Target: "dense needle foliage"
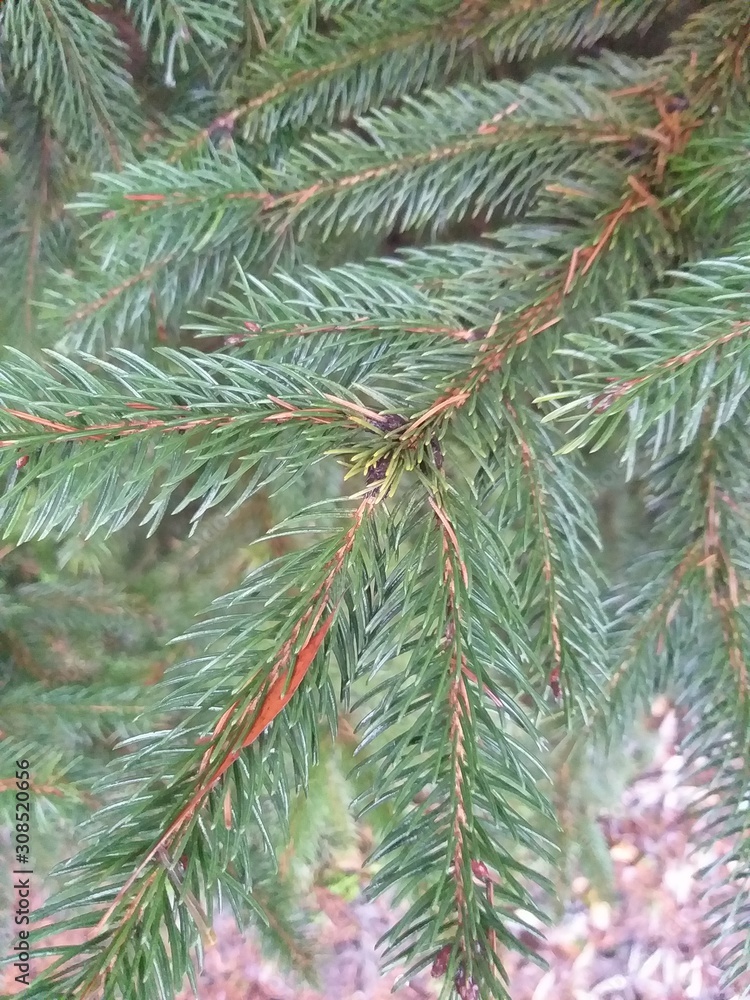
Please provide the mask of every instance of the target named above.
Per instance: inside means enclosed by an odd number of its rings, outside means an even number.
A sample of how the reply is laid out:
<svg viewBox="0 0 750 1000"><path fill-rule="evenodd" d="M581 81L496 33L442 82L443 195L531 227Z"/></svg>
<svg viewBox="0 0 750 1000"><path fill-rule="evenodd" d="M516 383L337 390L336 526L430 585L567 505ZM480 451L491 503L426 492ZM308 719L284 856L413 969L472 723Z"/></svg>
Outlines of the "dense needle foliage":
<svg viewBox="0 0 750 1000"><path fill-rule="evenodd" d="M707 838L732 837L732 895L709 916L717 936L745 931L725 956L727 985L745 975L750 957L750 613L750 337L750 10L743 0L79 0L5 0L0 11L0 273L3 356L0 365L1 688L0 805L10 816L14 760L33 761L34 823L90 814L79 850L64 864L38 948L55 930L85 930L86 944L55 946L55 961L23 994L29 998L173 998L206 942L216 904L230 905L298 964L305 960L287 879L274 858L290 841L326 839L314 809L376 828L370 889L406 904L385 942L386 958L408 970L428 969L462 1000L507 996L503 952L529 946L523 922L550 912L555 866L564 872L604 753L622 750L653 693L669 690L689 720L685 759L706 781L696 818ZM179 655L165 641L181 629Z"/></svg>

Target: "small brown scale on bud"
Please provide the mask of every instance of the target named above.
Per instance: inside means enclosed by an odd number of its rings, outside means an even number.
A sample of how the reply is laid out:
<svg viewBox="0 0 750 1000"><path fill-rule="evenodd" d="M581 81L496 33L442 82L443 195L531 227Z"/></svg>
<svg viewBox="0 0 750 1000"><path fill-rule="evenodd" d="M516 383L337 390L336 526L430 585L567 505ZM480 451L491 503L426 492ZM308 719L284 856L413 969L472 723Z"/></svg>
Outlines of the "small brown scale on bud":
<svg viewBox="0 0 750 1000"><path fill-rule="evenodd" d="M434 978L438 978L445 975L449 964L452 948L451 944L446 944L438 951L434 959L430 974Z"/></svg>
<svg viewBox="0 0 750 1000"><path fill-rule="evenodd" d="M599 414L606 412L617 398L617 393L613 391L600 394L592 399L589 404L589 409L593 412Z"/></svg>
<svg viewBox="0 0 750 1000"><path fill-rule="evenodd" d="M390 413L380 415L377 419L373 419L372 422L377 428L387 433L394 431L407 424L407 420L399 414Z"/></svg>
<svg viewBox="0 0 750 1000"><path fill-rule="evenodd" d="M555 699L559 701L561 696L560 671L558 667L555 667L550 674L548 682L549 687Z"/></svg>
<svg viewBox="0 0 750 1000"><path fill-rule="evenodd" d="M485 863L480 860L472 860L471 867L473 873L475 877L483 881L488 881L490 878L490 873Z"/></svg>
<svg viewBox="0 0 750 1000"><path fill-rule="evenodd" d="M386 455L368 467L365 476L365 480L368 485L381 482L385 479L390 462L390 455Z"/></svg>
<svg viewBox="0 0 750 1000"><path fill-rule="evenodd" d="M29 460L29 455L24 455L19 457L16 461L16 468L20 470L28 464Z"/></svg>
<svg viewBox="0 0 750 1000"><path fill-rule="evenodd" d="M391 462L392 455L389 453L367 467L365 474L365 482L369 485L377 484L374 489L370 490L365 494L367 498L374 498L378 496L380 492Z"/></svg>
<svg viewBox="0 0 750 1000"><path fill-rule="evenodd" d="M669 113L677 113L685 111L689 108L689 100L682 94L674 94L665 102L665 110Z"/></svg>
<svg viewBox="0 0 750 1000"><path fill-rule="evenodd" d="M461 1000L479 1000L479 989L478 985L471 975L466 975L465 967L461 965L456 973L454 980L454 984L457 992Z"/></svg>
<svg viewBox="0 0 750 1000"><path fill-rule="evenodd" d="M262 328L260 324L249 320L243 322L243 326L248 333L237 333L224 337L224 343L228 346L236 346L245 343L249 338L249 334L257 334L262 332Z"/></svg>
<svg viewBox="0 0 750 1000"><path fill-rule="evenodd" d="M635 165L641 162L651 154L651 147L648 142L641 138L636 138L627 144L624 148L624 163L627 165Z"/></svg>

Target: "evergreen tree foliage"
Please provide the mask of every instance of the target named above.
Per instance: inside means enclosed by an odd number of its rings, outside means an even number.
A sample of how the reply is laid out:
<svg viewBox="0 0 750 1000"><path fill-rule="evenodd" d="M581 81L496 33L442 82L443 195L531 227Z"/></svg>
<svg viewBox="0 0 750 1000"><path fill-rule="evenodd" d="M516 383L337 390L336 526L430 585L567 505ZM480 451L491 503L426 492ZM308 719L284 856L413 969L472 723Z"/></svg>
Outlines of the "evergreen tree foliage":
<svg viewBox="0 0 750 1000"><path fill-rule="evenodd" d="M711 914L717 936L745 931L725 961L726 984L739 983L750 965L749 437L750 199L750 14L746 0L245 0L5 0L0 13L0 92L3 362L0 366L0 522L5 539L0 619L4 645L0 803L17 758L35 760L35 807L52 815L94 808L35 939L53 963L24 993L27 998L173 998L211 937L211 913L226 903L301 965L308 959L278 857L331 773L352 772L331 794L378 827L371 888L405 904L385 943L387 958L408 971L427 969L461 1000L509 996L503 953L529 947L523 921L548 913L561 840L590 808L571 792L561 809L559 767L583 781L625 746L652 694L670 690L690 720L684 759L706 782L697 810L706 838L730 838L733 897ZM639 512L616 552L598 499L627 490ZM46 946L43 939L68 928L85 932L86 944ZM171 629L183 632L178 656L163 651ZM217 595L203 615L190 620L206 593Z"/></svg>

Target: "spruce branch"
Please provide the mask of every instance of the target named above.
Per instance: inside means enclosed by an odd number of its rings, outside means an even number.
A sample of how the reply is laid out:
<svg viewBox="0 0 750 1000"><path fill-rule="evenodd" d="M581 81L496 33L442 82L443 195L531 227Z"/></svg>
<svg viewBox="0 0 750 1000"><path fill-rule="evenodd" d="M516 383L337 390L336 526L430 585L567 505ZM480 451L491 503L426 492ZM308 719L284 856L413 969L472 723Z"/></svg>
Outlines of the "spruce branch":
<svg viewBox="0 0 750 1000"><path fill-rule="evenodd" d="M25 294L24 323L27 335L30 335L32 328L32 318L31 303L37 283L37 272L39 260L41 235L42 215L48 198L49 166L51 136L45 127L41 139L41 150L39 196L31 215L28 256L27 260L25 284Z"/></svg>
<svg viewBox="0 0 750 1000"><path fill-rule="evenodd" d="M566 298L573 291L576 275L582 279L609 241L623 218L630 213L647 207L648 202L642 198L635 201L632 194L628 194L622 206L612 213L592 243L587 246L574 248L560 269L555 281L546 283L541 299L517 311L515 315L505 317L498 313L489 328L470 369L459 373L453 380L455 384L440 396L414 419L411 432L419 431L425 424L434 427L449 420L472 399L478 390L490 382L491 377L508 363L517 349L531 340L562 323L564 318L562 308Z"/></svg>
<svg viewBox="0 0 750 1000"><path fill-rule="evenodd" d="M0 759L1 774L14 776L0 779L0 811L4 824L10 825L15 814L16 803L15 796L17 789L15 781L16 760L28 759L28 753L37 750L35 777L30 782L33 821L44 823L80 817L81 810L88 814L100 804L91 793L91 769L81 768L79 761L72 761L63 751L51 749L44 753L38 754L36 742L33 738L19 741L8 738L4 734Z"/></svg>
<svg viewBox="0 0 750 1000"><path fill-rule="evenodd" d="M732 715L733 692L726 694L718 688L711 692L701 691L701 716L694 712L688 715L689 730L684 749L687 773L698 783L701 793L690 809L691 818L696 822L701 846L713 846L717 839L727 837L730 844L700 875L708 875L712 869L722 867L728 887L712 904L705 920L712 937L722 946L722 987L742 989L746 980L748 965L748 930L750 926L747 805L750 780L747 765L747 740L735 730L726 727L726 722ZM695 683L689 693L694 694Z"/></svg>
<svg viewBox="0 0 750 1000"><path fill-rule="evenodd" d="M499 540L485 520L469 519L480 537L468 539L466 510L440 488L428 495L424 513L411 528L413 547L403 557L410 568L403 576L405 584L388 601L403 612L400 649L408 655L408 669L380 684L372 696L382 703L365 720L362 746L376 742L367 766L375 764L387 780L365 800L369 809L377 802L392 801L396 815L373 859L384 863L372 882L375 893L392 887L411 901L407 912L387 936L393 962L407 958L412 964L404 977L429 964L437 977L447 974L460 994L483 989L504 997L502 964L496 947L514 940L504 918L514 905L537 909L522 884L524 866L513 857L511 844L533 844L532 851L547 851L529 827L525 809L546 810L530 773L512 766L515 725L528 732L532 725L516 701L516 682L525 690L510 622L507 634L476 613L486 583L474 574L473 563L479 539L500 556ZM510 594L505 558L496 564L500 576L486 584ZM499 779L505 791L499 798L492 786ZM431 912L440 913L438 925L424 918ZM390 645L400 640L393 634L379 640ZM367 651L376 663L381 655L376 647ZM399 521L409 506L392 511Z"/></svg>
<svg viewBox="0 0 750 1000"><path fill-rule="evenodd" d="M360 450L352 441L351 430L363 439L372 434L371 412L356 402L346 388L328 380L312 380L309 374L289 366L250 362L237 358L162 350L160 354L174 374L165 382L164 370L127 352L115 352L120 365L88 359L87 368L53 353L47 367L16 354L16 362L0 371L0 422L4 435L0 453L11 478L3 499L6 533L25 518L19 538L43 537L77 520L85 508L93 511L86 524L89 536L103 526L115 531L149 504L144 517L154 527L166 511L174 489L190 476L199 476L181 506L204 497L203 511L238 490L237 504L248 498L266 478L282 472L271 467L254 476L258 454L248 451L249 444L288 438L293 427L297 453L284 464L285 476L341 446L345 454ZM32 413L7 404L35 397ZM301 448L304 424L310 428L309 451ZM28 519L27 499L33 495L38 514ZM321 426L327 428L325 442L311 429ZM270 392L271 388L285 390L285 400ZM169 476L159 479L160 468L170 466ZM319 403L311 405L310 390L318 394ZM176 393L185 401L174 403Z"/></svg>
<svg viewBox="0 0 750 1000"><path fill-rule="evenodd" d="M36 304L42 284L48 279L50 271L67 262L70 248L71 224L61 207L70 162L47 122L32 101L22 91L20 87L9 82L0 109L4 140L3 145L7 158L3 171L5 180L0 197L0 224L5 250L0 271L4 289L3 314L10 329L18 329L28 341L36 335Z"/></svg>
<svg viewBox="0 0 750 1000"><path fill-rule="evenodd" d="M160 64L171 58L172 66L186 63L185 51L190 41L197 42L214 53L222 50L238 40L241 21L236 0L150 0L128 0L127 8L134 25L140 33L143 46L148 49L150 57Z"/></svg>
<svg viewBox="0 0 750 1000"><path fill-rule="evenodd" d="M745 301L744 290L749 258L742 252L700 262L688 270L671 273L673 283L649 300L631 303L628 309L599 321L628 335L627 347L614 340L606 346L598 339L596 348L597 362L607 373L595 379L601 391L579 394L593 380L587 375L576 378L579 387L556 397L562 399L569 395L577 397L559 406L554 417L570 420L572 429L587 428L570 441L569 447L596 443L627 418L631 451L636 442L667 422L678 407L690 415L679 438L684 448L700 433L704 413L711 412L714 430L732 418L746 391L747 374L744 359L749 329L750 301ZM587 336L577 335L567 338L579 349L565 349L568 356L590 359L592 342ZM588 415L575 416L584 407Z"/></svg>
<svg viewBox="0 0 750 1000"><path fill-rule="evenodd" d="M671 159L682 154L694 130L701 123L689 117L683 122L684 109L674 110L658 91L650 96L661 119L660 126L648 132L656 140L650 161L638 175L625 174L626 193L619 206L609 211L602 220L596 220L597 233L589 243L575 246L568 258L565 270L561 268L556 278L542 287L542 297L507 317L497 314L468 373L461 373L459 384L444 393L415 419L415 428L436 420L445 421L473 398L473 394L507 363L517 348L564 321L566 302L610 246L614 237L629 216L646 210L654 214L662 228L668 230L674 226L672 219L664 213L651 188L663 183L667 166ZM553 195L576 198L580 196L576 190L562 185L550 185L547 190ZM569 444L570 451L584 443L582 439L576 439Z"/></svg>
<svg viewBox="0 0 750 1000"><path fill-rule="evenodd" d="M507 428L496 444L497 458L505 464L504 486L514 488L510 494L499 498L497 482L488 486L497 507L498 522L513 519L515 509L526 512L518 548L519 578L535 581L525 592L525 612L530 622L541 620L535 647L535 664L547 664L543 682L557 702L561 700L567 717L585 720L602 701L605 614L598 595L602 585L592 556L586 549L597 544L598 534L586 495L585 483L575 468L564 467L554 457L554 443L544 436L538 418L506 401Z"/></svg>
<svg viewBox="0 0 750 1000"><path fill-rule="evenodd" d="M507 2L302 0L129 0L126 18L145 49L132 82L106 12L69 1L7 3L2 43L10 88L3 92L0 224L13 249L2 268L19 318L54 270L39 325L77 358L51 352L35 362L16 351L0 369L0 514L10 543L143 521L163 541L170 512L178 552L160 572L158 606L181 601L175 577L219 562L236 526L235 555L222 568L224 594L185 636L190 648L158 688L165 696L139 718L136 692L97 682L86 692L31 683L40 658L23 625L36 600L56 622L53 591L7 585L0 620L19 683L0 708L1 756L36 743L38 807L50 814L98 805L78 855L60 868L66 886L41 913L87 940L46 950L56 960L28 995L170 1000L210 935L215 908L227 904L302 961L271 849L287 840L289 808L346 711L364 812L384 822L373 858L373 893L390 892L404 911L386 938L389 960L412 972L426 967L462 1000L509 994L501 948L524 951L523 912L542 919L556 804L567 828L580 796L569 783L599 737L623 741L634 714L653 692L666 690L692 710L685 760L696 774L706 767L707 797L695 806L707 840L728 835L736 902L717 905L717 933L746 927L748 683L747 419L748 239L741 212L747 197L748 16L744 0L711 0L692 12L667 0L514 0ZM621 460L644 498L648 553L625 559L604 602L590 469ZM90 785L66 754L121 737L116 757ZM17 715L36 696L65 752L44 753ZM546 733L559 745L570 802L545 774ZM347 501L324 501L274 527L276 518L340 487L352 483ZM665 51L636 60L598 49L633 50L644 33ZM747 945L728 942L727 981L741 975ZM197 332L204 351L149 348ZM161 557L145 540L137 572ZM70 635L87 598L67 613Z"/></svg>
<svg viewBox="0 0 750 1000"><path fill-rule="evenodd" d="M743 630L740 615L741 600L740 595L740 583L737 568L722 537L721 524L721 506L717 494L716 477L706 470L706 506L703 562L706 578L706 585L711 604L718 616L730 667L733 674L734 686L743 716L747 717L750 688L748 684L748 669L743 648Z"/></svg>
<svg viewBox="0 0 750 1000"><path fill-rule="evenodd" d="M238 906L253 906L264 919L262 909L240 887L256 863L254 851L248 854L246 807L255 792L266 786L274 809L285 814L290 765L302 785L315 747L315 728L330 706L321 647L334 628L347 587L362 574L363 537L369 534L378 502L369 498L348 515L341 530L305 552L289 556L251 576L238 592L225 596L194 635L216 636L218 651L209 660L214 670L193 672L188 684L201 692L202 707L197 723L192 709L178 728L151 737L148 748L136 742L114 781L123 796L94 816L93 824L107 823L111 839L105 852L95 840L65 867L75 886L51 903L53 913L63 906L79 913L57 922L56 928L87 928L90 936L84 949L60 946L56 964L33 984L38 996L63 987L82 999L100 991L113 996L131 981L131 995L144 998L174 990L187 969L188 947L199 930L206 935L213 896L219 886ZM161 710L185 715L187 663ZM259 599L265 609L256 620L232 612L238 604ZM268 841L270 813L253 810L254 824ZM155 926L166 932L167 947L154 951L148 944ZM218 835L223 843L219 865L209 860L208 841ZM137 787L138 817L130 816L128 788ZM276 650L268 648L269 626L277 632ZM106 887L92 894L79 888L88 882ZM258 665L248 673L248 656ZM142 970L147 948L149 969Z"/></svg>
<svg viewBox="0 0 750 1000"><path fill-rule="evenodd" d="M542 54L546 49L567 44L586 49L604 35L619 35L656 17L662 4L613 3L606 10L592 2L572 5L565 0L542 0L538 4L520 0L496 10L490 6L445 0L419 4L397 2L374 5L372 10L338 17L331 37L303 36L290 55L270 44L234 88L252 94L213 120L207 127L179 142L169 157L175 161L205 145L218 130L233 129L241 122L245 138L264 141L286 127L317 126L356 117L371 108L434 85L453 72L472 80L490 52L495 60L517 60Z"/></svg>
<svg viewBox="0 0 750 1000"><path fill-rule="evenodd" d="M136 98L129 78L122 66L123 48L109 24L80 3L69 0L33 0L27 3L10 0L2 10L2 34L10 74L39 106L58 137L73 151L84 156L91 154L99 164L111 163L117 168L123 163L138 118Z"/></svg>
<svg viewBox="0 0 750 1000"><path fill-rule="evenodd" d="M50 304L54 314L61 297L71 303L63 320L79 345L90 344L114 306L130 324L145 322L149 302L142 285L147 281L155 291L163 314L167 317L197 289L218 290L236 256L244 263L278 252L291 235L296 241L312 228L321 239L355 223L381 232L397 223L401 229L427 224L437 232L453 218L526 206L549 174L570 168L593 143L627 142L640 131L628 122L630 97L611 98L601 92L600 82L621 86L639 76L639 66L617 61L604 68L589 66L582 81L563 72L539 75L526 85L486 84L481 88L458 88L360 122L361 136L350 132L319 135L303 147L292 149L277 167L251 170L237 155L208 154L188 169L152 159L101 177L99 189L79 199L77 211L98 217L91 231L92 246L107 264L114 260L123 278L96 295L80 280L63 282ZM215 254L209 278L205 253Z"/></svg>
<svg viewBox="0 0 750 1000"><path fill-rule="evenodd" d="M747 11L741 0L728 0L728 2L711 3L704 9L697 10L676 33L672 43L662 58L665 64L681 66L683 84L687 86L688 99L699 115L709 114L713 117L720 111L730 117L735 107L743 103L742 92L750 75L750 26L747 19Z"/></svg>
<svg viewBox="0 0 750 1000"><path fill-rule="evenodd" d="M730 485L732 470L738 468L732 428L745 409L744 366L721 357L728 343L741 352L746 323L736 320L735 299L742 315L742 296L726 295L745 267L735 258L700 263L693 273L674 275L681 281L666 292L673 304L668 312L659 302L631 306L643 325L628 324L629 341L624 349L612 342L597 341L596 360L605 373L626 362L632 377L600 373L596 380L604 391L587 398L587 417L576 418L576 427L591 425L561 449L566 452L584 442L597 446L612 435L625 418L628 422L622 447L629 469L634 470L646 449L662 464L656 467L654 504L663 509L659 521L667 550L647 559L659 567L632 606L624 605L614 626L626 637L621 659L609 680L607 705L622 705L620 725L625 717L624 708L638 690L646 694L642 679L649 674L644 658L648 648L663 656L667 634L684 621L684 614L697 615L691 597L701 596L708 606L699 614L718 625L720 644L736 689L738 729L746 729L747 669L739 617L745 583L721 529L722 520L737 509ZM690 423L681 429L674 417L690 398ZM706 288L712 288L719 311L706 302ZM574 412L577 404L562 404L556 415ZM667 328L653 323L669 316ZM679 495L682 501L676 509L671 501ZM672 353L675 343L683 345L680 353ZM730 332L710 336L723 328ZM609 714L600 710L599 721ZM581 380L592 384L590 374Z"/></svg>

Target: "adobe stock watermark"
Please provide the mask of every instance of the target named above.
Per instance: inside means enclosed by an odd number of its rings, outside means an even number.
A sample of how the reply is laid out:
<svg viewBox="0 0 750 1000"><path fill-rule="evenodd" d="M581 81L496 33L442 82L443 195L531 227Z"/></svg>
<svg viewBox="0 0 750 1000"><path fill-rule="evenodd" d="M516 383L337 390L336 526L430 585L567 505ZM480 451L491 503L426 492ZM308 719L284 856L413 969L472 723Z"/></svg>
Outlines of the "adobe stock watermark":
<svg viewBox="0 0 750 1000"><path fill-rule="evenodd" d="M15 783L15 812L12 830L12 849L15 859L15 866L13 870L13 941L12 950L15 954L14 966L16 971L15 981L27 986L31 984L31 968L29 944L31 913L32 854L31 845L31 799L30 764L27 759L16 760Z"/></svg>

